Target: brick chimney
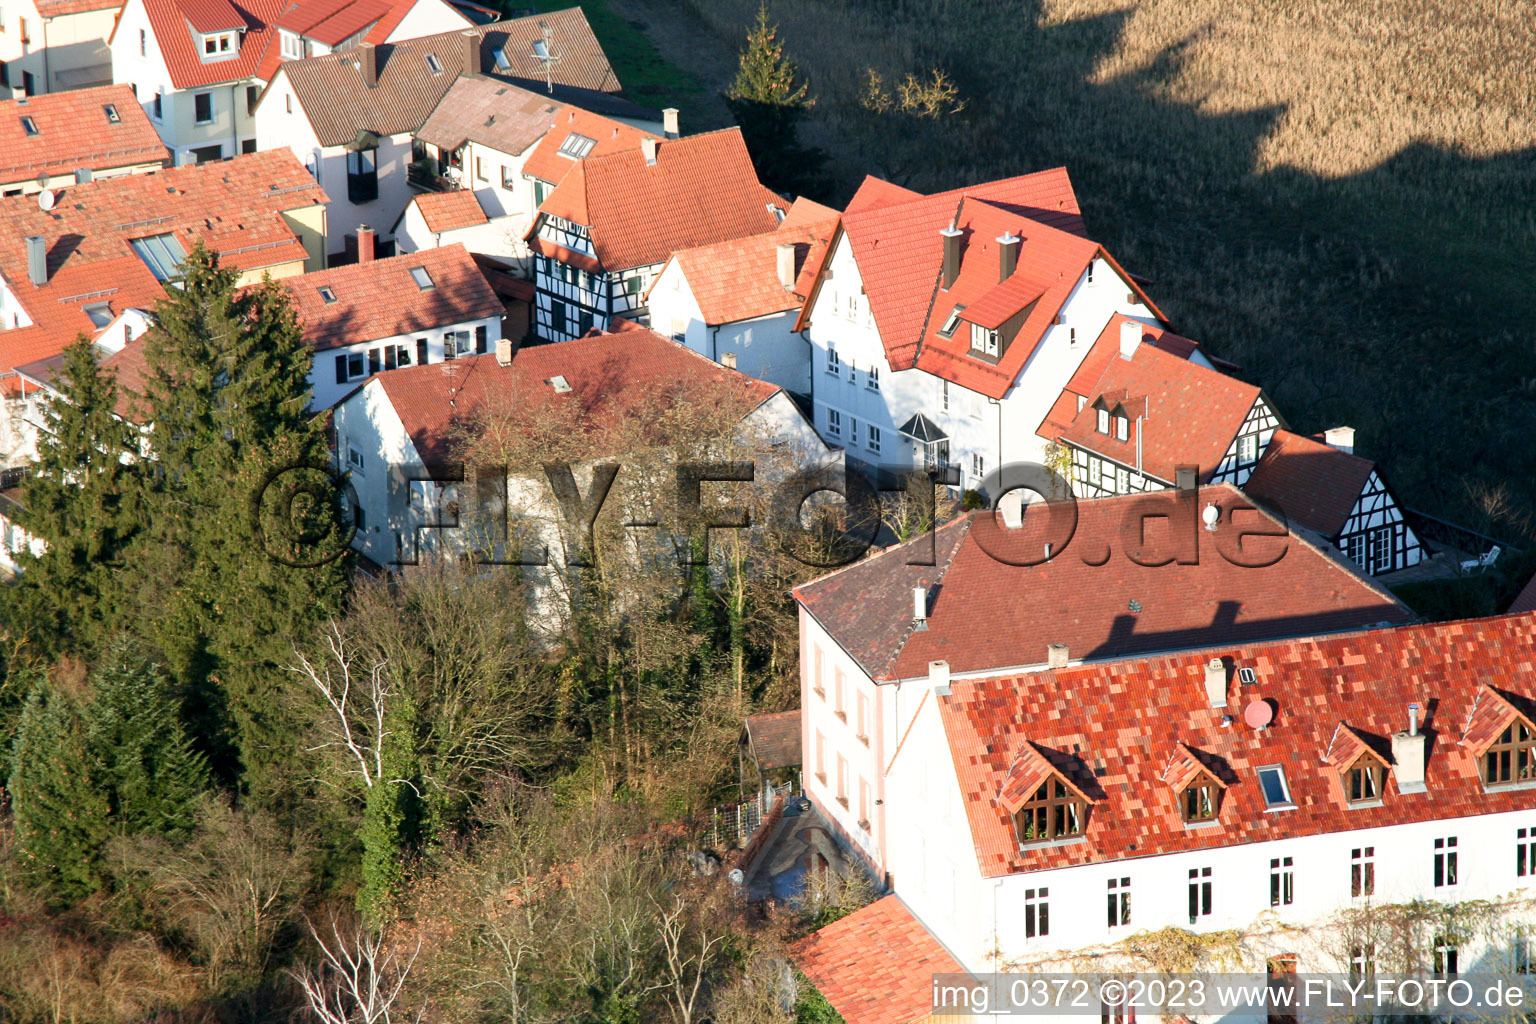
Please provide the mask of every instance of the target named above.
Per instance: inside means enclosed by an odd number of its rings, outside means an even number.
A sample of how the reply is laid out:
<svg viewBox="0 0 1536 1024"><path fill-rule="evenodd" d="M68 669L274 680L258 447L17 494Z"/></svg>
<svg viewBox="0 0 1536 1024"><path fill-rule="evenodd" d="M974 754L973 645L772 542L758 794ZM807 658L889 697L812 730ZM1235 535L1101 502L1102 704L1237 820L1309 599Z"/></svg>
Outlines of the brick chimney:
<svg viewBox="0 0 1536 1024"><path fill-rule="evenodd" d="M641 140L641 149L647 166L655 165L657 159L658 141L653 137L647 136Z"/></svg>
<svg viewBox="0 0 1536 1024"><path fill-rule="evenodd" d="M357 259L359 263L371 262L375 257L375 234L372 228L366 224L361 224L357 232Z"/></svg>
<svg viewBox="0 0 1536 1024"><path fill-rule="evenodd" d="M963 234L958 228L956 222L952 221L949 227L941 231L943 247L942 278L942 288L948 290L957 278L960 267Z"/></svg>
<svg viewBox="0 0 1536 1024"><path fill-rule="evenodd" d="M1022 240L1009 231L996 239L999 246L999 282L1006 281L1015 271Z"/></svg>
<svg viewBox="0 0 1536 1024"><path fill-rule="evenodd" d="M787 291L792 291L796 282L795 262L796 248L793 243L778 243L776 247L776 266L778 279L782 287Z"/></svg>
<svg viewBox="0 0 1536 1024"><path fill-rule="evenodd" d="M1355 429L1347 426L1340 426L1327 429L1324 433L1325 440L1328 445L1346 453L1353 454L1355 445Z"/></svg>
<svg viewBox="0 0 1536 1024"><path fill-rule="evenodd" d="M367 88L376 88L378 84L378 71L376 50L374 44L365 42L358 45L357 52L359 70L364 83Z"/></svg>
<svg viewBox="0 0 1536 1024"><path fill-rule="evenodd" d="M482 72L481 55L481 37L479 33L471 31L462 32L464 50L462 74L468 76L478 75Z"/></svg>
<svg viewBox="0 0 1536 1024"><path fill-rule="evenodd" d="M663 131L666 138L675 139L679 137L679 110L675 108L666 108L662 110L663 116Z"/></svg>
<svg viewBox="0 0 1536 1024"><path fill-rule="evenodd" d="M48 282L48 273L46 260L47 254L47 245L43 236L27 236L25 240L28 274L29 279L33 285L42 286Z"/></svg>

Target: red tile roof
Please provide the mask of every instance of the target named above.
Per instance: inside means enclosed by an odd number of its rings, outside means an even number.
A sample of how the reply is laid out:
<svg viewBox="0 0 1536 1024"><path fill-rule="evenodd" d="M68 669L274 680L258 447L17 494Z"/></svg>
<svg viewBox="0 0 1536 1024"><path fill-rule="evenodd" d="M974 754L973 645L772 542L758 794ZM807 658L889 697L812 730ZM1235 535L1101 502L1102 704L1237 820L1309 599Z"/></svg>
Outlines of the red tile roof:
<svg viewBox="0 0 1536 1024"><path fill-rule="evenodd" d="M799 308L820 270L839 216L836 211L801 197L795 201L784 221L769 232L674 253L707 324L717 326ZM782 244L795 245L796 285L790 290L782 286L777 269L777 247Z"/></svg>
<svg viewBox="0 0 1536 1024"><path fill-rule="evenodd" d="M115 85L35 96L0 103L0 180L9 182L35 178L40 174L64 176L81 167L98 171L138 164L162 162L170 156L129 85ZM21 117L31 118L38 132L29 136L23 127ZM114 106L119 123L110 123L104 107Z"/></svg>
<svg viewBox="0 0 1536 1024"><path fill-rule="evenodd" d="M927 556L926 539L895 548L796 588L793 595L841 647L876 681L926 676L930 660L948 660L952 672L987 671L1045 663L1047 644L1065 643L1073 659L1102 659L1230 642L1314 634L1411 621L1413 615L1386 590L1298 536L1249 539L1242 554L1235 550L1239 533L1281 526L1227 484L1201 488L1196 497L1171 491L1079 502L1069 545L1062 547L1062 524L1070 521L1070 505L1030 505L1021 528L1009 530L989 511L958 519L934 532L933 565L907 565L915 553ZM1199 564L1140 565L1175 556L1168 516L1178 516L1185 557ZM912 591L923 586L930 593L926 630L912 628ZM1213 534L1195 522L1207 501L1222 507L1221 526ZM1053 558L1036 566L1009 565L993 554L1015 561L1042 558L1046 541L1055 541ZM1144 538L1134 516L1146 517Z"/></svg>
<svg viewBox="0 0 1536 1024"><path fill-rule="evenodd" d="M416 194L411 199L421 214L428 230L436 233L488 223L488 219L474 192L467 188L445 192Z"/></svg>
<svg viewBox="0 0 1536 1024"><path fill-rule="evenodd" d="M603 436L640 416L653 416L657 403L681 400L739 406L743 417L779 391L776 387L724 367L648 329L634 326L619 333L595 333L563 344L519 348L510 367L499 367L493 354L394 370L376 375L369 384L383 390L423 460L450 458L457 433L474 427L480 414L491 411L502 417L526 417L529 423L555 409L573 413L573 422L601 445ZM564 377L571 391L557 394L549 382L556 376Z"/></svg>
<svg viewBox="0 0 1536 1024"><path fill-rule="evenodd" d="M1064 440L1132 468L1139 464L1148 475L1171 485L1176 465L1198 465L1203 480L1219 466L1260 394L1260 389L1171 352L1162 345L1139 344L1130 360L1120 354L1120 325L1133 321L1118 315L1112 317L1065 392L1073 398L1065 426L1052 420L1065 414L1059 402L1039 431L1050 440ZM1096 403L1101 401L1112 410L1123 408L1130 420L1126 441L1098 432ZM1075 408L1078 394L1088 400L1080 411ZM1088 373L1101 367L1096 380L1088 383ZM1145 415L1138 428L1137 416Z"/></svg>
<svg viewBox="0 0 1536 1024"><path fill-rule="evenodd" d="M595 100L619 89L619 83L579 7L378 45L375 51L378 84L371 89L364 84L354 50L280 62L270 73L284 73L322 146L346 145L362 130L384 136L416 131L425 123L467 67L466 36L478 36L481 68L490 77L517 78L534 91L544 89L542 66L532 51L533 42L542 39L541 23L551 27L553 48L562 58L551 66L551 77L557 88L564 86L590 91ZM503 54L509 64L504 72L497 69L496 53ZM432 54L442 70L435 73L425 59Z"/></svg>
<svg viewBox="0 0 1536 1024"><path fill-rule="evenodd" d="M1243 489L1249 496L1327 538L1333 538L1340 533L1374 469L1374 462L1286 430L1277 430Z"/></svg>
<svg viewBox="0 0 1536 1024"><path fill-rule="evenodd" d="M921 197L868 178L850 203L841 225L851 245L873 316L892 369L920 368L992 398L1004 397L1091 259L1101 256L1119 268L1101 247L1086 238L1076 198L1065 169L1057 169ZM971 356L968 330L943 339L938 332L956 305L979 305L977 314L997 322L1030 308L1011 345L995 365ZM942 246L940 231L953 223L964 234L960 271L950 290L941 289ZM1000 287L997 238L1007 232L1022 238L1016 270ZM1129 285L1160 318L1150 299L1133 283ZM805 312L796 328L805 326Z"/></svg>
<svg viewBox="0 0 1536 1024"><path fill-rule="evenodd" d="M597 258L604 270L615 271L661 263L674 252L773 230L779 222L770 206L784 207L784 200L759 183L738 127L658 142L656 163L648 166L638 148L583 159L545 199L539 211L589 227ZM537 221L528 236L533 249L548 255L546 243L536 237Z"/></svg>
<svg viewBox="0 0 1536 1024"><path fill-rule="evenodd" d="M640 142L648 133L629 125L568 104L560 108L553 117L548 131L530 153L523 167L523 174L554 184L559 184L578 161L559 151L571 134L575 133L595 141L587 157L602 156L628 149L638 149Z"/></svg>
<svg viewBox="0 0 1536 1024"><path fill-rule="evenodd" d="M470 254L461 244L455 244L289 277L280 282L290 292L303 327L305 341L318 351L355 343L444 327L503 314L504 308ZM423 267L435 286L424 291L415 283L411 271ZM319 290L327 288L336 301L327 303Z"/></svg>
<svg viewBox="0 0 1536 1024"><path fill-rule="evenodd" d="M230 266L246 271L305 259L307 254L280 212L329 202L327 195L288 150L273 150L219 162L106 179L56 190L54 209L41 211L35 196L0 198L0 260L0 270L34 325L0 332L0 372L59 353L81 333L93 335L97 330L83 307L105 301L114 315L126 308L151 308L164 289L129 244L131 240L172 233L188 252L200 238ZM40 287L30 284L23 238L36 235L46 239L49 281Z"/></svg>
<svg viewBox="0 0 1536 1024"><path fill-rule="evenodd" d="M123 0L36 0L35 5L40 16L47 19L100 10L118 10L123 4Z"/></svg>
<svg viewBox="0 0 1536 1024"><path fill-rule="evenodd" d="M952 695L937 700L982 874L989 877L1024 871L1536 807L1536 790L1485 791L1464 726L1478 701L1489 702L1487 682L1528 694L1536 677L1536 615L1431 624L1195 652L952 683ZM1083 843L1020 849L1010 817L995 802L1019 747L1026 743L1053 751L1091 800ZM1421 730L1429 735L1426 775L1428 794L1404 794L1389 780L1379 806L1349 808L1344 801L1341 773L1347 764L1325 761L1343 723L1370 750L1389 750L1390 734L1406 729L1409 702L1429 710ZM1184 745L1218 765L1225 786L1215 827L1185 828L1164 769ZM1211 709L1203 686L1206 663L1217 656L1227 659L1230 668L1253 667L1258 682L1229 693L1229 708ZM1268 813L1254 768L1281 765L1296 809ZM1256 700L1269 702L1276 713L1270 726L1258 732L1243 723L1243 709Z"/></svg>
<svg viewBox="0 0 1536 1024"><path fill-rule="evenodd" d="M254 76L276 39L275 20L287 0L242 0L238 7L225 0L144 0L147 15L174 87L184 89L249 79ZM224 28L243 28L237 57L204 63L193 31L215 31ZM199 23L209 27L196 28Z"/></svg>
<svg viewBox="0 0 1536 1024"><path fill-rule="evenodd" d="M416 133L417 139L445 150L455 150L471 142L514 156L521 154L544 136L559 117L563 107L548 95L531 91L492 77L475 76L458 78Z"/></svg>
<svg viewBox="0 0 1536 1024"><path fill-rule="evenodd" d="M790 952L797 965L848 1024L906 1024L927 1018L933 1009L933 974L966 974L961 965L915 917L897 895L890 894L795 943Z"/></svg>
<svg viewBox="0 0 1536 1024"><path fill-rule="evenodd" d="M750 751L760 771L769 771L801 764L801 713L799 709L749 716L745 720L744 728Z"/></svg>
<svg viewBox="0 0 1536 1024"><path fill-rule="evenodd" d="M416 0L303 0L297 0L287 6L277 20L277 26L334 48L366 27L374 24L399 9L398 19L408 12ZM368 41L381 42L384 40L368 38Z"/></svg>

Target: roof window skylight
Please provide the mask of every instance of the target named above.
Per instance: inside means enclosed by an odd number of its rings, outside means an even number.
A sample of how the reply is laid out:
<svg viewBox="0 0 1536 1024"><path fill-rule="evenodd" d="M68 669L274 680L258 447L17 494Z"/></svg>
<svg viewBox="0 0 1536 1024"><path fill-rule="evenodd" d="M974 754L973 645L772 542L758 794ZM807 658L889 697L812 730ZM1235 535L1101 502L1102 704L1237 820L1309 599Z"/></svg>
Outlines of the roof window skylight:
<svg viewBox="0 0 1536 1024"><path fill-rule="evenodd" d="M424 291L435 288L435 284L426 268L422 265L417 267L411 268L410 273L418 288Z"/></svg>
<svg viewBox="0 0 1536 1024"><path fill-rule="evenodd" d="M149 268L159 282L164 283L179 275L179 269L186 256L186 252L174 235L170 233L131 240L130 244L134 251Z"/></svg>
<svg viewBox="0 0 1536 1024"><path fill-rule="evenodd" d="M337 303L337 298L333 290L330 286L323 286L318 288L318 292L324 303L329 304Z"/></svg>
<svg viewBox="0 0 1536 1024"><path fill-rule="evenodd" d="M493 59L499 71L505 72L511 68L511 62L506 53L504 47L496 47L493 51Z"/></svg>
<svg viewBox="0 0 1536 1024"><path fill-rule="evenodd" d="M21 123L25 133L29 137L38 135L39 131L33 118L29 116L25 116L21 118Z"/></svg>
<svg viewBox="0 0 1536 1024"><path fill-rule="evenodd" d="M84 306L83 310L89 318L94 326L99 328L107 326L113 320L109 304L104 302Z"/></svg>
<svg viewBox="0 0 1536 1024"><path fill-rule="evenodd" d="M441 61L435 53L426 53L425 60L429 68L433 75L438 75L443 73L443 67Z"/></svg>
<svg viewBox="0 0 1536 1024"><path fill-rule="evenodd" d="M532 43L533 51L536 57L543 61L549 59L549 51L547 43L542 40L537 40Z"/></svg>
<svg viewBox="0 0 1536 1024"><path fill-rule="evenodd" d="M109 124L118 124L121 120L118 110L114 104L105 104L103 109Z"/></svg>
<svg viewBox="0 0 1536 1024"><path fill-rule="evenodd" d="M1258 767L1257 773L1267 809L1281 809L1295 807L1282 766L1277 765Z"/></svg>
<svg viewBox="0 0 1536 1024"><path fill-rule="evenodd" d="M568 135L559 148L559 154L574 159L581 159L590 153L594 146L596 140L578 133L573 132Z"/></svg>
<svg viewBox="0 0 1536 1024"><path fill-rule="evenodd" d="M957 328L960 319L960 315L966 306L957 304L953 309L940 328L938 332L939 336L946 338L951 337Z"/></svg>

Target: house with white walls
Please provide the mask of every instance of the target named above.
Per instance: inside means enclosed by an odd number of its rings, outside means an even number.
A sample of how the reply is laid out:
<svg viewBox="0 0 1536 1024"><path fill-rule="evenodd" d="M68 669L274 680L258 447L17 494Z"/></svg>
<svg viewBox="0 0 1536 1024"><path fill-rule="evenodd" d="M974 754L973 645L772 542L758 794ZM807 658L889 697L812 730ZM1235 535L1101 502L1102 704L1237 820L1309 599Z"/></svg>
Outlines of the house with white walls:
<svg viewBox="0 0 1536 1024"><path fill-rule="evenodd" d="M414 137L461 77L486 76L533 90L541 88L546 67L551 82L597 98L619 90L619 83L579 7L379 45L364 42L349 50L285 61L278 65L254 112L254 134L260 149L288 148L334 196L328 243L333 254L345 251L345 236L364 224L372 225L386 251L393 243L392 232L412 195L411 168L428 164L426 145ZM547 46L561 55L559 61L546 63L537 54Z"/></svg>
<svg viewBox="0 0 1536 1024"><path fill-rule="evenodd" d="M1245 494L1286 518L1289 523L1308 529L1340 549L1365 572L1380 576L1416 565L1426 557L1424 547L1375 463L1355 453L1355 430L1337 426L1314 438L1282 430L1275 431L1259 462L1243 486Z"/></svg>
<svg viewBox="0 0 1536 1024"><path fill-rule="evenodd" d="M15 0L0 9L0 95L19 98L112 84L113 80L108 42L124 0Z"/></svg>
<svg viewBox="0 0 1536 1024"><path fill-rule="evenodd" d="M432 195L472 194L480 219L492 226L474 237L489 248L474 250L527 264L531 252L524 241L542 199L581 158L639 146L644 130L563 101L570 90L563 87L556 93L521 88L501 78L468 75L457 79L415 134L417 148L424 151L412 166L412 177L420 184L449 191L424 193L413 198L395 229L398 245L424 248L418 217L428 212L422 207L413 218L411 205L430 205ZM646 131L661 132L664 117L605 94L591 93L606 108L657 119L646 123ZM676 134L677 110L667 110L664 121L673 138ZM471 212L467 203L460 200L461 220Z"/></svg>
<svg viewBox="0 0 1536 1024"><path fill-rule="evenodd" d="M769 232L781 223L790 204L760 184L738 127L674 139L643 138L639 148L580 158L542 202L527 239L534 253L535 332L547 341L568 341L617 317L643 322L647 319L646 295L669 257L676 251Z"/></svg>
<svg viewBox="0 0 1536 1024"><path fill-rule="evenodd" d="M470 27L469 19L443 0L247 0L238 8L226 0L125 0L110 38L111 82L130 85L178 164L215 160L258 149L255 111L264 88L283 61L307 54L343 50L367 43L382 45L415 35Z"/></svg>
<svg viewBox="0 0 1536 1024"><path fill-rule="evenodd" d="M415 366L379 373L338 403L334 410L338 466L349 473L360 516L354 548L378 565L396 569L445 552L473 552L477 557L507 559L513 541L524 551L548 550L548 565L524 568L541 615L557 615L566 553L573 550L564 531L565 521L547 480L513 473L490 487L464 476L464 445L485 433L530 438L553 432L610 444L635 426L641 409L651 428L673 408L682 416L719 416L723 431L743 444L771 438L790 466L820 466L832 456L796 405L780 388L727 369L666 338L630 323L615 332L591 335L563 345L514 348L505 340L492 355L468 357L440 367ZM575 471L585 492L594 461L626 452L587 448ZM485 503L488 492L501 520L492 537L473 498ZM666 447L669 439L647 433L642 442L649 451ZM653 457L645 464L660 466L670 482L675 467ZM765 467L760 467L757 486L772 486ZM602 514L618 515L616 496ZM631 464L620 473L644 471Z"/></svg>
<svg viewBox="0 0 1536 1024"><path fill-rule="evenodd" d="M676 252L667 260L646 296L652 327L704 355L809 398L812 391L810 345L794 327L811 284L815 280L837 223L839 212L801 197L791 204L782 222L771 231Z"/></svg>
<svg viewBox="0 0 1536 1024"><path fill-rule="evenodd" d="M943 662L953 677L1028 671L1065 656L1076 662L1097 663L1224 643L1296 637L1413 621L1412 612L1385 589L1362 575L1336 551L1286 529L1229 484L1078 502L1029 505L1014 518L981 511L796 588L800 616L804 792L845 843L879 876L894 871L892 851L912 838L891 831L889 767L929 691L930 663Z"/></svg>
<svg viewBox="0 0 1536 1024"><path fill-rule="evenodd" d="M1193 469L1199 481L1245 484L1283 422L1262 390L1219 371L1193 341L1118 314L1109 321L1040 424L1037 434L1062 452L1056 462L1069 475L1074 495L1083 498L1173 488L1179 466Z"/></svg>
<svg viewBox="0 0 1536 1024"><path fill-rule="evenodd" d="M1153 972L1159 968L1138 935L1187 935L1199 969L1267 974L1405 972L1529 972L1536 844L1536 691L1524 669L1536 641L1536 614L1403 626L1257 643L1214 643L1171 654L1105 662L1062 661L1043 670L950 675L935 661L923 701L886 769L893 883L903 913L888 927L895 942L911 944L912 919L966 971ZM800 966L823 991L865 967L812 938L797 949ZM880 937L854 921L866 944L881 946ZM1263 1021L1264 1011L1221 1019Z"/></svg>
<svg viewBox="0 0 1536 1024"><path fill-rule="evenodd" d="M82 180L95 180L158 170L167 165L169 154L128 87L111 85L0 102L0 182L0 197L38 192Z"/></svg>
<svg viewBox="0 0 1536 1024"><path fill-rule="evenodd" d="M422 366L492 352L501 337L502 305L469 253L458 244L375 260L371 231L360 237L359 262L284 279L282 283L291 296L306 342L315 354L310 380L312 410L327 409L374 374L406 366Z"/></svg>
<svg viewBox="0 0 1536 1024"><path fill-rule="evenodd" d="M816 423L825 440L845 447L849 458L869 465L948 466L958 471L959 487L982 490L989 474L1006 463L1043 460L1045 443L1035 430L1112 316L1120 313L1154 327L1165 326L1165 318L1139 285L1103 247L1087 238L1067 171L1056 169L927 196L869 177L849 203L797 325L811 343Z"/></svg>

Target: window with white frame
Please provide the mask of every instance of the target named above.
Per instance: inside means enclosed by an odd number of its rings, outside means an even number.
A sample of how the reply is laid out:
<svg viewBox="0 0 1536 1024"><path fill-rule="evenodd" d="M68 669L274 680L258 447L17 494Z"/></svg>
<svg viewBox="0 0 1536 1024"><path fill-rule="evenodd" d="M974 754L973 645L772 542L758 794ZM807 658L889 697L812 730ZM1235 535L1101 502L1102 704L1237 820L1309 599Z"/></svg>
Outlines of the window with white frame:
<svg viewBox="0 0 1536 1024"><path fill-rule="evenodd" d="M1447 837L1434 839L1433 878L1433 885L1438 888L1458 885L1458 854L1456 837Z"/></svg>
<svg viewBox="0 0 1536 1024"><path fill-rule="evenodd" d="M971 349L975 352L980 352L990 356L997 356L999 349L999 331L985 328L972 323L971 336Z"/></svg>
<svg viewBox="0 0 1536 1024"><path fill-rule="evenodd" d="M867 371L866 380L866 387L872 391L879 391L880 387L878 366L871 365Z"/></svg>
<svg viewBox="0 0 1536 1024"><path fill-rule="evenodd" d="M829 408L826 410L827 422L827 431L829 435L836 436L840 436L842 424L842 416L839 410Z"/></svg>
<svg viewBox="0 0 1536 1024"><path fill-rule="evenodd" d="M1115 435L1117 439L1122 442L1128 440L1129 418L1123 413L1118 413L1115 417Z"/></svg>
<svg viewBox="0 0 1536 1024"><path fill-rule="evenodd" d="M881 434L880 429L872 424L867 425L867 449L873 453L879 453L881 449Z"/></svg>
<svg viewBox="0 0 1536 1024"><path fill-rule="evenodd" d="M1189 922L1194 925L1201 918L1210 916L1212 912L1212 868L1190 868L1188 874L1188 902Z"/></svg>
<svg viewBox="0 0 1536 1024"><path fill-rule="evenodd" d="M983 455L979 453L973 453L971 468L972 475L979 480L985 476L985 460Z"/></svg>
<svg viewBox="0 0 1536 1024"><path fill-rule="evenodd" d="M960 315L965 308L965 305L956 305L949 314L938 330L938 335L943 338L950 338L957 328L960 321Z"/></svg>
<svg viewBox="0 0 1536 1024"><path fill-rule="evenodd" d="M950 406L949 381L941 381L941 411L948 413Z"/></svg>
<svg viewBox="0 0 1536 1024"><path fill-rule="evenodd" d="M1293 857L1270 858L1270 903L1271 907L1290 906L1294 901L1294 886Z"/></svg>
<svg viewBox="0 0 1536 1024"><path fill-rule="evenodd" d="M1128 926L1131 922L1131 898L1129 877L1109 878L1107 896L1108 927L1113 928Z"/></svg>
<svg viewBox="0 0 1536 1024"><path fill-rule="evenodd" d="M304 55L304 47L301 37L296 33L286 29L280 30L281 54L284 59L302 59Z"/></svg>
<svg viewBox="0 0 1536 1024"><path fill-rule="evenodd" d="M473 350L472 332L465 330L457 330L453 331L444 331L444 360L449 360L472 354Z"/></svg>
<svg viewBox="0 0 1536 1024"><path fill-rule="evenodd" d="M1375 891L1375 855L1373 846L1351 849L1351 898L1363 898L1373 896Z"/></svg>
<svg viewBox="0 0 1536 1024"><path fill-rule="evenodd" d="M835 347L829 345L826 350L826 358L825 369L828 374L835 376L840 374L841 362Z"/></svg>
<svg viewBox="0 0 1536 1024"><path fill-rule="evenodd" d="M1516 859L1517 877L1536 876L1536 827L1517 829Z"/></svg>
<svg viewBox="0 0 1536 1024"><path fill-rule="evenodd" d="M209 124L215 120L215 112L213 95L211 91L194 93L194 115L196 124Z"/></svg>
<svg viewBox="0 0 1536 1024"><path fill-rule="evenodd" d="M236 56L238 52L237 33L233 31L224 31L204 35L202 39L202 58L204 62L231 58Z"/></svg>
<svg viewBox="0 0 1536 1024"><path fill-rule="evenodd" d="M1292 800L1284 772L1283 767L1276 765L1259 767L1257 771L1260 787L1268 809L1290 809L1296 806Z"/></svg>
<svg viewBox="0 0 1536 1024"><path fill-rule="evenodd" d="M1433 972L1438 975L1450 975L1458 973L1459 967L1459 952L1455 937L1447 933L1441 933L1434 936L1433 955Z"/></svg>
<svg viewBox="0 0 1536 1024"><path fill-rule="evenodd" d="M1027 938L1044 937L1049 935L1049 890L1046 886L1035 889L1026 889L1024 901L1025 913L1025 934Z"/></svg>
<svg viewBox="0 0 1536 1024"><path fill-rule="evenodd" d="M1101 407L1096 409L1096 431L1107 436L1110 431L1110 414L1107 408Z"/></svg>
<svg viewBox="0 0 1536 1024"><path fill-rule="evenodd" d="M353 473L361 475L364 469L364 458L363 453L349 444L347 448L347 459L349 468Z"/></svg>
<svg viewBox="0 0 1536 1024"><path fill-rule="evenodd" d="M1251 464L1257 460L1257 445L1258 437L1254 434L1244 434L1238 440L1238 456L1240 464Z"/></svg>
<svg viewBox="0 0 1536 1024"><path fill-rule="evenodd" d="M1364 943L1352 947L1350 953L1350 973L1353 978L1368 977L1374 975L1376 968L1376 949L1374 943Z"/></svg>

